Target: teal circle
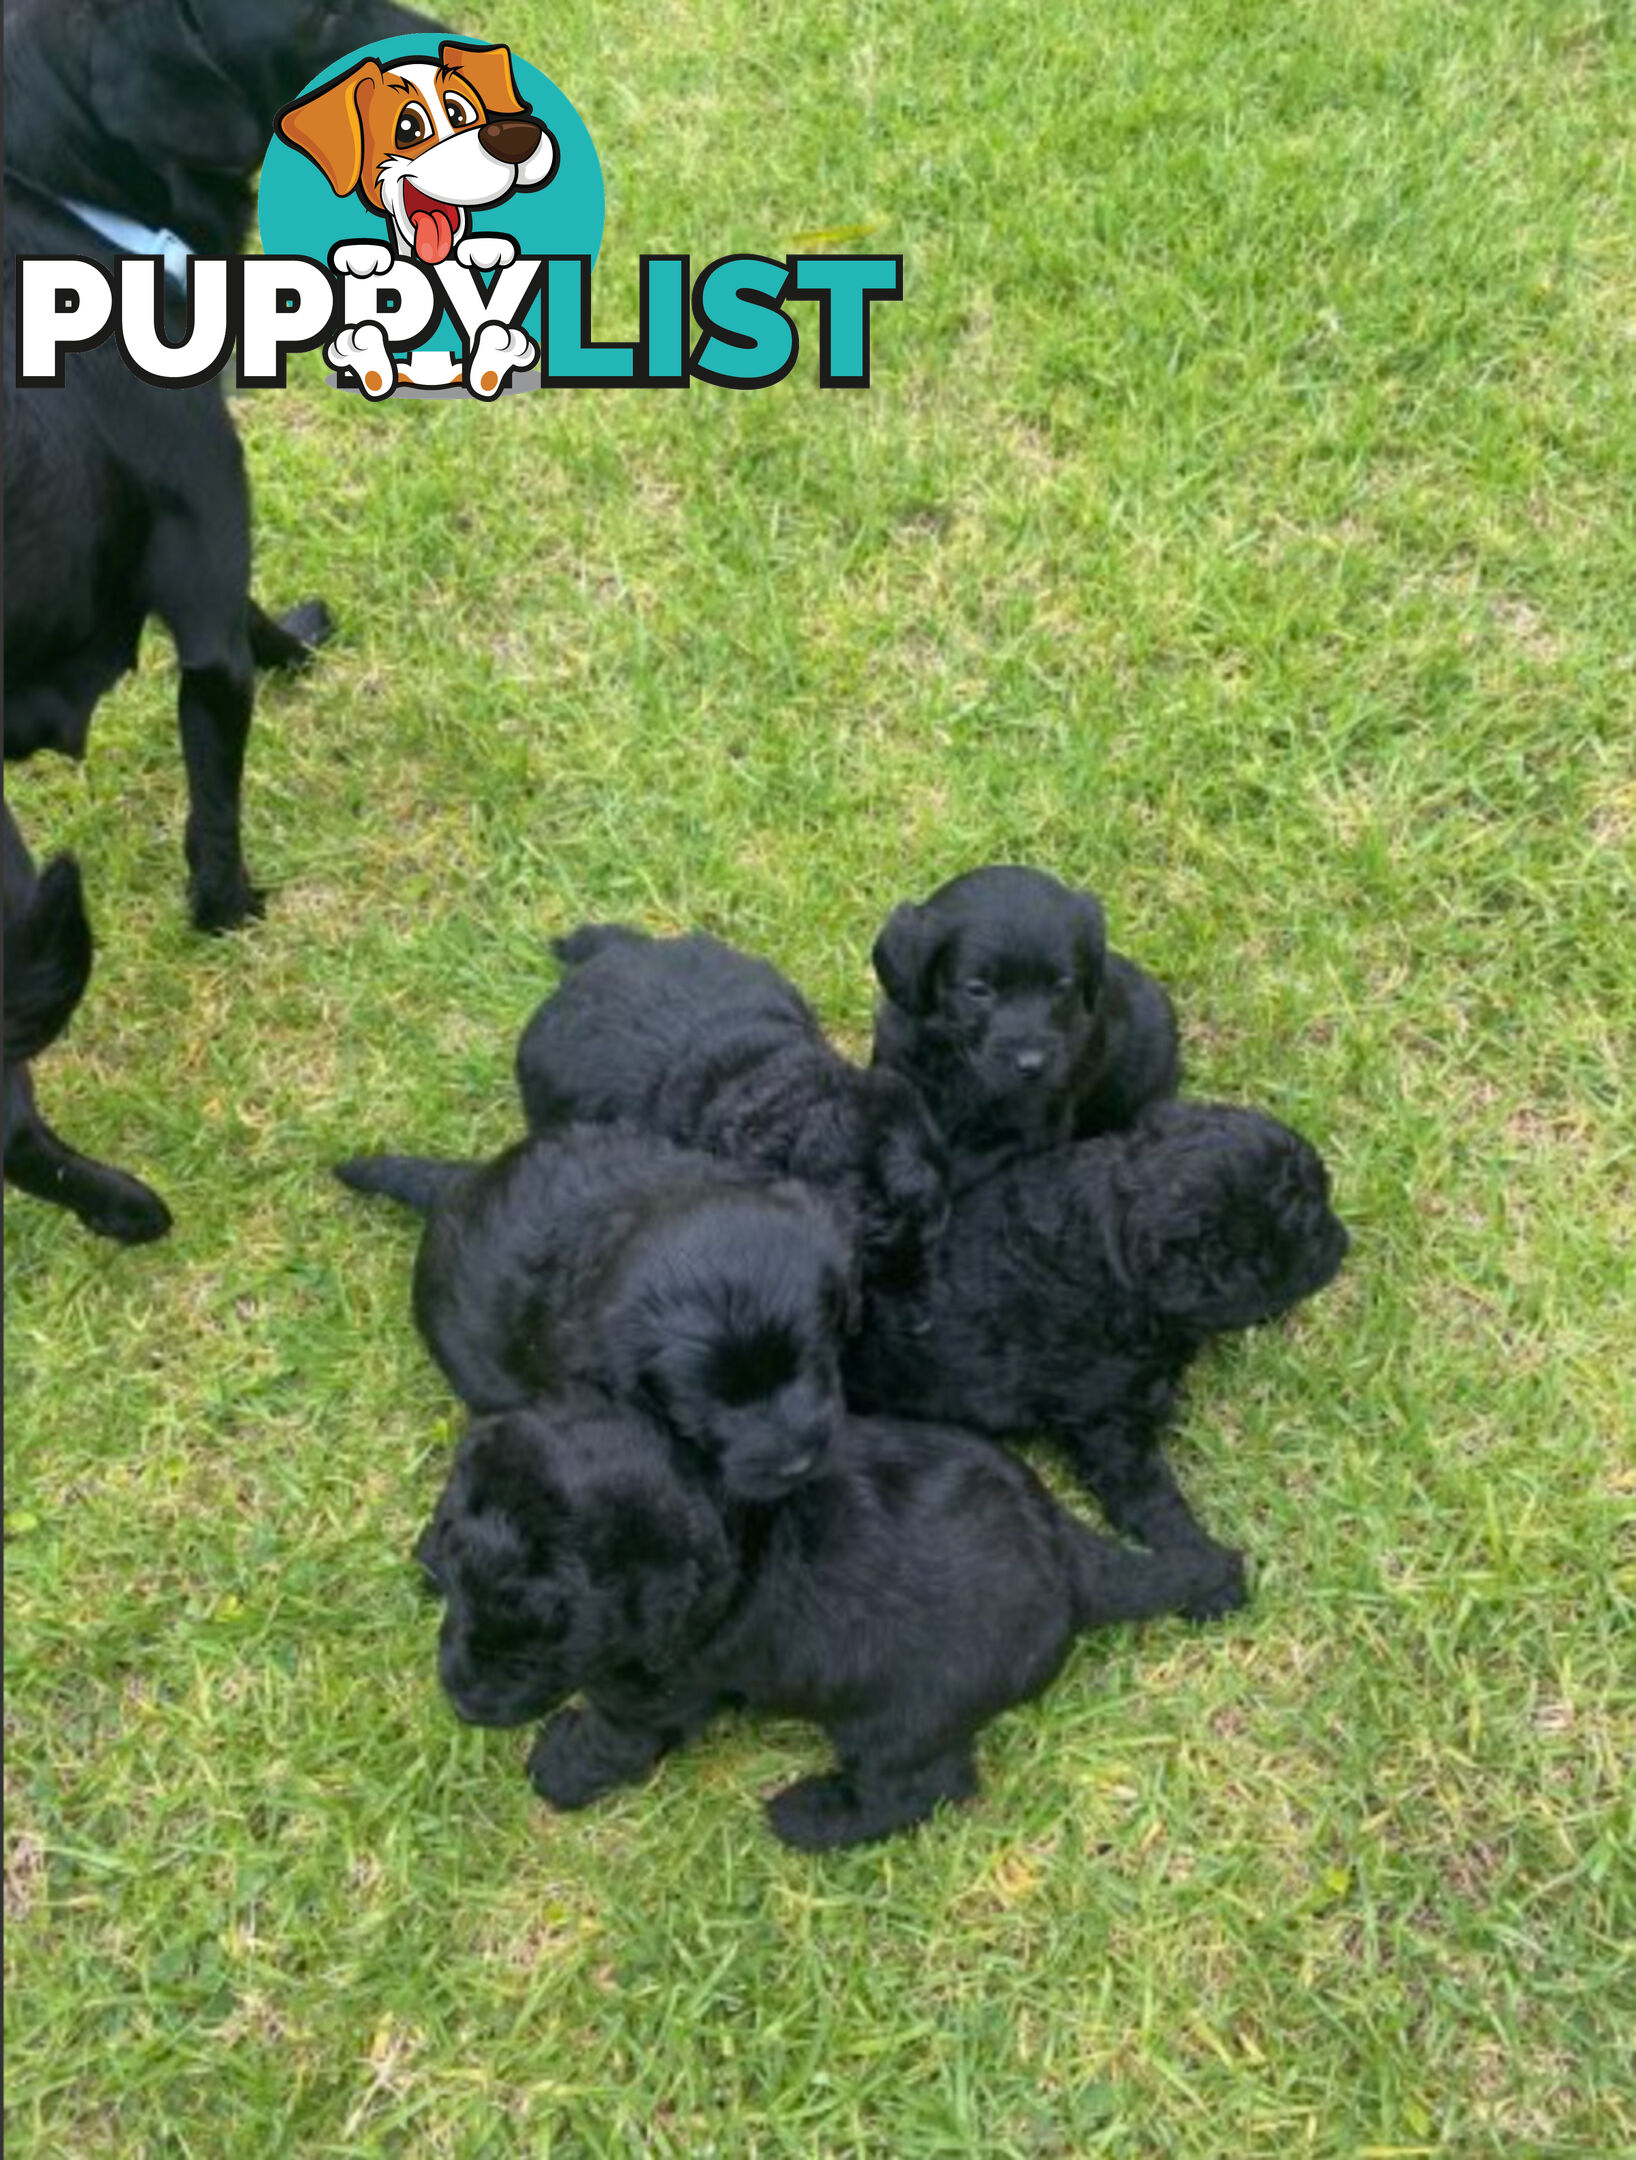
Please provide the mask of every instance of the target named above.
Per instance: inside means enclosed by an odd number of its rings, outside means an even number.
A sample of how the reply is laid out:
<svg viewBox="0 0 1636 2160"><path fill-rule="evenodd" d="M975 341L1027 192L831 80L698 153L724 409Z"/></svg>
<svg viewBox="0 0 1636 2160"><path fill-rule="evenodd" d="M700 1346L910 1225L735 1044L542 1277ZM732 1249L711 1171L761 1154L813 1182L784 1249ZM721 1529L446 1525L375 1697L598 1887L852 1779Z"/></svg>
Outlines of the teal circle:
<svg viewBox="0 0 1636 2160"><path fill-rule="evenodd" d="M523 256L580 255L598 257L605 220L605 196L600 162L588 130L565 94L532 64L511 53L513 73L524 100L557 141L558 162L549 182L535 190L518 189L502 202L468 213L472 230L511 234ZM345 240L384 239L395 248L385 220L367 209L355 194L338 198L313 161L275 135L262 166L258 205L262 247L268 255L301 255L326 264L332 248ZM479 46L491 41L431 31L387 39L349 54L315 75L302 92L303 97L371 57L382 63L421 59L436 61L442 42ZM459 349L459 329L445 313L423 342L431 349ZM540 341L540 302L537 295L523 319L523 328Z"/></svg>

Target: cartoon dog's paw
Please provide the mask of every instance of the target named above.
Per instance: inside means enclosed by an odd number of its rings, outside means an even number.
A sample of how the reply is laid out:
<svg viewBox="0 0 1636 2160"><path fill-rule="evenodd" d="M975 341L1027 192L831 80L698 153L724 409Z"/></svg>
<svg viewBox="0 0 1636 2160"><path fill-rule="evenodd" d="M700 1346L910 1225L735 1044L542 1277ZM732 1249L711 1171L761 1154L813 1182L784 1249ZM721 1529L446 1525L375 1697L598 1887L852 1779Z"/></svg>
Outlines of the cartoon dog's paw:
<svg viewBox="0 0 1636 2160"><path fill-rule="evenodd" d="M474 233L460 242L454 250L456 262L472 270L488 271L506 268L517 259L518 251L515 241L507 235L491 233Z"/></svg>
<svg viewBox="0 0 1636 2160"><path fill-rule="evenodd" d="M494 322L483 324L474 344L466 371L467 388L474 394L489 400L497 395L514 369L531 366L537 357L537 346L525 332Z"/></svg>
<svg viewBox="0 0 1636 2160"><path fill-rule="evenodd" d="M332 268L338 275L362 278L382 276L392 268L393 258L390 248L380 241L368 240L338 243L331 251L329 259Z"/></svg>
<svg viewBox="0 0 1636 2160"><path fill-rule="evenodd" d="M397 370L389 355L383 333L378 324L371 322L342 329L325 349L325 359L339 372L353 370L364 393L374 401L389 396L397 384Z"/></svg>

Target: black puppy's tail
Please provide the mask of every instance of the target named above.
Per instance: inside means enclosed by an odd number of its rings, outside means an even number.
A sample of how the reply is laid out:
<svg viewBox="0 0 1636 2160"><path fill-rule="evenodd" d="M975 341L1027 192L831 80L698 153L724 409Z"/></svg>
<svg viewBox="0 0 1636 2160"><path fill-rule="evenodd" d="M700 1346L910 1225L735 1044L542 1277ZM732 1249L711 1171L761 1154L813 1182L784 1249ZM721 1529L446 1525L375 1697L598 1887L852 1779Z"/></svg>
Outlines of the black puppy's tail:
<svg viewBox="0 0 1636 2160"><path fill-rule="evenodd" d="M551 951L565 965L575 966L583 964L608 947L620 944L639 944L649 942L647 934L626 925L614 923L585 924L551 941Z"/></svg>
<svg viewBox="0 0 1636 2160"><path fill-rule="evenodd" d="M405 1155L385 1154L353 1157L334 1166L334 1173L341 1182L357 1192L388 1197L420 1213L427 1215L438 1200L469 1176L472 1164Z"/></svg>
<svg viewBox="0 0 1636 2160"><path fill-rule="evenodd" d="M1213 1617L1245 1602L1243 1567L1239 1554L1206 1541L1154 1550L1131 1548L1095 1534L1070 1517L1063 1526L1078 1625L1085 1629L1177 1612L1192 1617Z"/></svg>
<svg viewBox="0 0 1636 2160"><path fill-rule="evenodd" d="M91 973L93 946L79 866L72 855L54 857L40 876L24 910L7 917L4 939L4 1061L9 1066L38 1055L62 1033L85 991Z"/></svg>

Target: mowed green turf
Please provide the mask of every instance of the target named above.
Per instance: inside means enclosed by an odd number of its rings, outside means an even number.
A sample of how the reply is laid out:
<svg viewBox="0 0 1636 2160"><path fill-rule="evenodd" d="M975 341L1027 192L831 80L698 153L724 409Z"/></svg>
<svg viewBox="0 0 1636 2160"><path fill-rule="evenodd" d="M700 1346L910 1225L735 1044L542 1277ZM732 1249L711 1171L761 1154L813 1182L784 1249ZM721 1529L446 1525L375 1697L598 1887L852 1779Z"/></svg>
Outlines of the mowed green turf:
<svg viewBox="0 0 1636 2160"><path fill-rule="evenodd" d="M14 2149L43 2156L476 2155L1618 2155L1636 2151L1631 1081L1636 571L1636 30L1619 1L1000 0L981 10L660 4L624 13L568 1L467 12L565 86L601 148L611 213L596 289L599 335L634 331L639 252L781 252L816 230L905 256L905 301L876 311L871 391L820 392L813 343L775 391L555 395L374 410L329 392L316 359L237 407L255 488L261 597L327 596L342 632L309 677L261 696L247 794L250 859L273 893L264 925L212 944L184 925L171 652L161 636L99 717L89 766L26 771L11 796L37 853L79 852L102 940L92 993L39 1087L74 1141L151 1176L179 1218L163 1247L122 1254L24 1198L7 1205L7 2084ZM1050 1696L989 1735L981 1803L889 1847L814 1861L771 1842L757 1800L822 1757L812 1729L729 1721L638 1790L572 1819L546 1814L520 1774L527 1736L461 1729L435 1688L435 1619L405 1560L458 1424L408 1324L409 1224L333 1188L326 1165L362 1145L487 1150L512 1134L511 1044L551 977L546 937L587 915L714 928L786 965L852 1048L867 1042L870 939L889 905L983 859L1033 860L1103 891L1116 937L1175 988L1195 1090L1266 1103L1324 1146L1356 1241L1345 1279L1299 1317L1202 1363L1174 1452L1207 1520L1256 1556L1254 1608L1223 1627L1166 1623L1086 1642Z"/></svg>

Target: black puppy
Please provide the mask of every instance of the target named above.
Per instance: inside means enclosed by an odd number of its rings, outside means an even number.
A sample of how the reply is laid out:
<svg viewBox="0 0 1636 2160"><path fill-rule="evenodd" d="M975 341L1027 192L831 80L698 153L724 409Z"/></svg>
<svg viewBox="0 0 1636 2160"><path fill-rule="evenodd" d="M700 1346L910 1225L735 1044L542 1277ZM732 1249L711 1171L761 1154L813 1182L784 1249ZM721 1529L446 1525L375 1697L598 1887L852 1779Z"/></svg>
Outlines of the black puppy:
<svg viewBox="0 0 1636 2160"><path fill-rule="evenodd" d="M1146 1103L1174 1094L1180 1077L1177 1030L1171 1001L1157 981L1107 946L1104 913L1095 897L1030 868L990 866L956 877L923 902L895 908L876 940L872 957L884 997L877 1010L873 1059L913 1081L956 1157L958 1178L987 1160L1129 1125Z"/></svg>
<svg viewBox="0 0 1636 2160"><path fill-rule="evenodd" d="M58 1136L39 1113L28 1063L59 1037L82 998L91 971L93 947L78 865L69 855L56 856L39 876L7 805L0 817L4 875L4 1175L22 1190L71 1209L90 1230L126 1243L144 1242L163 1234L172 1219L159 1195L131 1175L79 1153Z"/></svg>
<svg viewBox="0 0 1636 2160"><path fill-rule="evenodd" d="M458 1714L480 1725L515 1726L557 1711L535 1742L528 1768L537 1791L561 1808L577 1808L641 1776L730 1702L811 1719L827 1728L839 1758L832 1771L793 1783L767 1804L773 1830L788 1844L815 1849L859 1844L908 1827L978 1789L973 1744L981 1726L1050 1683L1079 1629L1213 1604L1221 1562L1206 1552L1140 1554L1094 1536L1058 1507L1026 1466L960 1431L883 1419L843 1424L825 1468L774 1506L722 1507L692 1464L649 1421L595 1402L556 1404L483 1422L468 1432L417 1557L448 1600L440 1641L440 1677ZM583 1708L557 1708L582 1689Z"/></svg>
<svg viewBox="0 0 1636 2160"><path fill-rule="evenodd" d="M618 925L592 925L553 943L569 972L528 1023L517 1053L518 1081L530 1130L546 1132L572 1120L629 1121L674 1140L839 1192L852 1212L870 1267L907 1275L947 1213L944 1154L924 1107L908 1082L888 1070L859 1071L827 1043L807 1001L775 968L704 933L661 939Z"/></svg>
<svg viewBox="0 0 1636 2160"><path fill-rule="evenodd" d="M745 1169L644 1136L585 1127L519 1144L480 1169L391 1156L357 1158L336 1173L357 1190L387 1194L428 1214L414 1276L414 1317L427 1344L462 1400L479 1413L509 1409L577 1381L653 1411L700 1454L729 1493L748 1499L781 1493L821 1463L843 1415L838 1349L852 1314L852 1255L829 1208L802 1185L769 1185Z"/></svg>
<svg viewBox="0 0 1636 2160"><path fill-rule="evenodd" d="M5 758L49 748L80 757L95 703L133 663L145 618L156 613L175 637L180 665L179 725L190 793L186 840L193 919L202 930L225 930L260 909L240 849L240 787L255 665L298 666L329 627L322 605L311 603L275 624L249 600L249 503L241 453L217 379L191 387L154 386L126 365L113 338L67 356L60 388L15 389L12 307L17 256L76 256L101 261L116 275L122 251L69 204L174 232L202 256L240 252L254 216L254 185L278 112L324 64L367 41L431 27L426 18L382 0L258 0L77 0L7 0L5 95Z"/></svg>
<svg viewBox="0 0 1636 2160"><path fill-rule="evenodd" d="M1134 1129L1016 1160L960 1194L919 1296L876 1295L845 1362L848 1399L855 1407L947 1418L999 1437L1047 1432L1064 1443L1114 1525L1159 1549L1207 1544L1157 1445L1186 1368L1210 1335L1272 1320L1331 1281L1348 1249L1348 1235L1330 1206L1328 1174L1317 1152L1293 1130L1253 1110L1192 1102L1155 1105Z"/></svg>

